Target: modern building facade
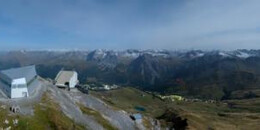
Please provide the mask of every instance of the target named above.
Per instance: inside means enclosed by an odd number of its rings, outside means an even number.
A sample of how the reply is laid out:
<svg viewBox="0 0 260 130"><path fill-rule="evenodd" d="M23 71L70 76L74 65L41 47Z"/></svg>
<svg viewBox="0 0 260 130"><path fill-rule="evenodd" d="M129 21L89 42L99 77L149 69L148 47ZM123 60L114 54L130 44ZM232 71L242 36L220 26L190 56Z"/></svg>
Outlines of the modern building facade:
<svg viewBox="0 0 260 130"><path fill-rule="evenodd" d="M60 71L57 75L55 79L55 84L57 87L66 88L75 88L75 87L78 83L78 73L75 71L62 71L64 70Z"/></svg>
<svg viewBox="0 0 260 130"><path fill-rule="evenodd" d="M16 98L29 97L34 91L38 86L34 86L33 84L37 79L38 81L37 76L36 70L34 65L32 66L28 66L19 68L15 68L6 70L0 71L0 88L4 94L6 94L7 97L12 98Z"/></svg>

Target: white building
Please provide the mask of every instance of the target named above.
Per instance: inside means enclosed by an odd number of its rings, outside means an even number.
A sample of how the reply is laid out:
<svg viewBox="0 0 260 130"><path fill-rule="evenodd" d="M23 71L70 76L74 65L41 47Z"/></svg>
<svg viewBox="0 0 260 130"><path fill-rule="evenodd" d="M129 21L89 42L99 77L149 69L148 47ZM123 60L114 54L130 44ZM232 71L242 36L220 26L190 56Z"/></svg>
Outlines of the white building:
<svg viewBox="0 0 260 130"><path fill-rule="evenodd" d="M1 71L0 74L0 89L10 98L16 98L27 97L31 95L34 91L37 86L35 86L34 82L36 82L37 78L37 74L35 68L35 66L27 66L25 67L17 68L6 70Z"/></svg>
<svg viewBox="0 0 260 130"><path fill-rule="evenodd" d="M75 87L78 83L78 73L74 71L62 71L64 70L60 71L57 75L55 79L55 85L58 87L66 88L67 87L71 88L75 88Z"/></svg>

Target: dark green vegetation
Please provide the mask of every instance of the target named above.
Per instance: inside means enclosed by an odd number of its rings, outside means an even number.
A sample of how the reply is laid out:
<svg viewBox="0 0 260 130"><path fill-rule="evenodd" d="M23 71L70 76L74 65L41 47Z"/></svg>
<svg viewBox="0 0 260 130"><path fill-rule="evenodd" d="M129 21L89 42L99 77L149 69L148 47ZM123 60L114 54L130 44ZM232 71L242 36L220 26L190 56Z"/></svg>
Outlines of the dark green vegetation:
<svg viewBox="0 0 260 130"><path fill-rule="evenodd" d="M151 94L146 93L136 89L130 88L120 88L122 89L108 91L104 92L91 92L91 94L103 100L112 106L116 109L121 109L125 110L129 112L139 112L147 116L155 118L160 119L163 126L167 127L181 128L177 126L183 124L187 118L187 128L192 129L210 129L229 130L246 129L255 130L259 129L260 125L259 123L260 119L260 99L258 98L238 100L227 100L224 102L209 103L203 102L187 102L183 101L173 102L163 101L157 98ZM147 110L145 111L139 111L135 109L135 106L141 106Z"/></svg>
<svg viewBox="0 0 260 130"><path fill-rule="evenodd" d="M151 51L145 51L129 50L120 52L112 51L103 51L97 50L92 52L82 51L61 52L49 51L44 51L20 52L22 51L12 52L0 53L0 69L4 69L12 67L21 66L32 64L36 64L39 75L45 78L54 78L60 69L74 69L80 74L80 83L97 83L118 84L124 86L134 86L139 89L159 92L165 94L176 94L192 98L213 99L219 100L230 99L245 99L259 97L260 81L259 77L260 73L260 50L241 50L228 52L224 55L219 51L212 51L208 52L198 51L176 52L172 51L163 51L159 52ZM245 53L252 56L243 58L238 56ZM127 56L132 54L139 54L135 57Z"/></svg>
<svg viewBox="0 0 260 130"><path fill-rule="evenodd" d="M53 101L45 94L42 99L42 101L34 106L34 115L32 116L26 116L10 114L7 110L0 110L0 126L6 129L9 125L10 126L14 129L23 130L44 130L49 129L58 130L73 129L78 130L82 130L86 129L82 126L77 124L72 120L65 115L64 115L60 109L58 104ZM18 119L18 124L16 125L12 124L14 119ZM7 119L9 122L9 124L4 124L3 122Z"/></svg>

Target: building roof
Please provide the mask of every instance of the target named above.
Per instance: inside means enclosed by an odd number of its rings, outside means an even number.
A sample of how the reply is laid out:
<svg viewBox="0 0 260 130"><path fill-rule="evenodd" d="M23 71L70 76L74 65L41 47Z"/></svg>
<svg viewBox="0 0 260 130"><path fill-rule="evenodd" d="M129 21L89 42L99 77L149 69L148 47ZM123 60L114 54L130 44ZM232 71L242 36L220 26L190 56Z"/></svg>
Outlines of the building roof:
<svg viewBox="0 0 260 130"><path fill-rule="evenodd" d="M14 68L6 70L1 71L0 73L1 73L5 75L11 79L11 80L21 78L25 78L26 80L26 82L28 82L34 78L37 74L36 72L35 65L31 65L33 66L27 66L18 68Z"/></svg>
<svg viewBox="0 0 260 130"><path fill-rule="evenodd" d="M61 84L65 85L66 82L69 82L72 77L76 72L74 71L60 71L55 79L56 83L57 84Z"/></svg>

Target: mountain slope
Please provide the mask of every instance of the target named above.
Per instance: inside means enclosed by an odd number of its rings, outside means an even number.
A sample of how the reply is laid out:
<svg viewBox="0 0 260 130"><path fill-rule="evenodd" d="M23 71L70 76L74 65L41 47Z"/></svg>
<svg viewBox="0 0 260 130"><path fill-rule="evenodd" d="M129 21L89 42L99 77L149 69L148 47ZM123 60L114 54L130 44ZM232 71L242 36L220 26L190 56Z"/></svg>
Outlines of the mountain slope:
<svg viewBox="0 0 260 130"><path fill-rule="evenodd" d="M151 50L128 50L124 51L102 50L95 50L93 51L16 51L0 53L0 69L27 65L36 64L38 72L42 77L54 78L60 69L71 69L79 72L80 82L83 83L95 81L111 84L129 85L137 87L141 89L169 94L176 93L181 95L200 98L223 99L235 98L232 93L239 91L247 91L257 89L259 89L260 61L260 50L246 50L224 51L203 51L199 50L185 51Z"/></svg>

